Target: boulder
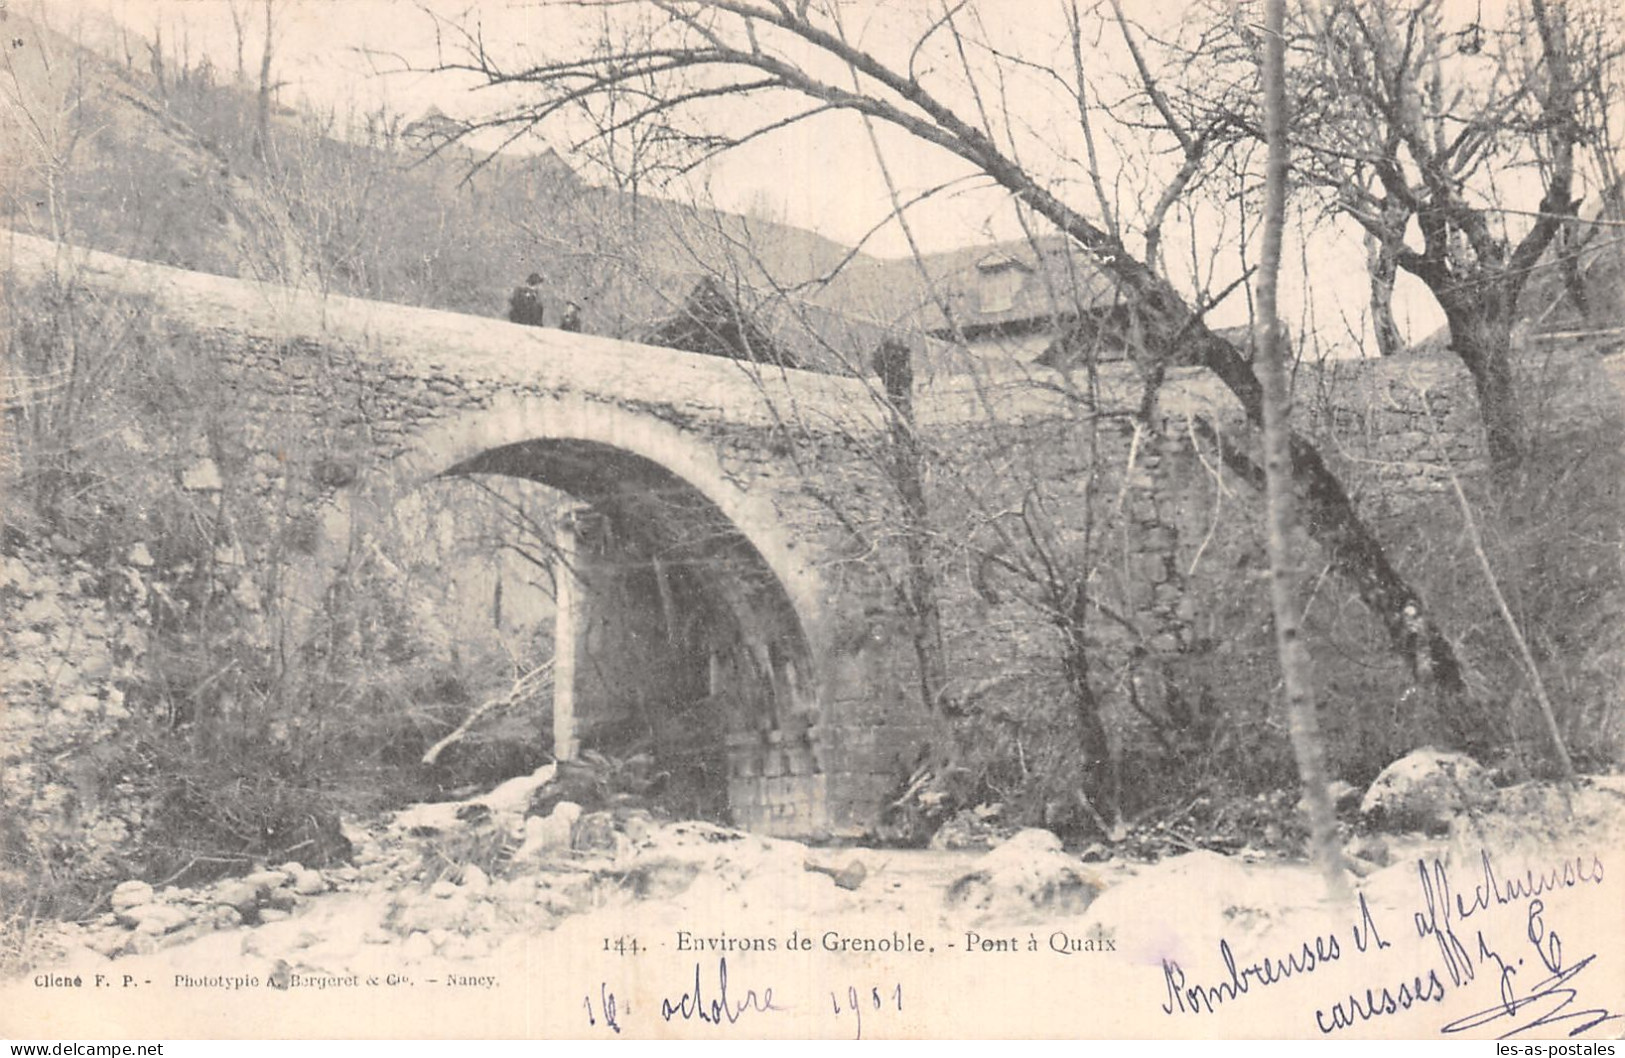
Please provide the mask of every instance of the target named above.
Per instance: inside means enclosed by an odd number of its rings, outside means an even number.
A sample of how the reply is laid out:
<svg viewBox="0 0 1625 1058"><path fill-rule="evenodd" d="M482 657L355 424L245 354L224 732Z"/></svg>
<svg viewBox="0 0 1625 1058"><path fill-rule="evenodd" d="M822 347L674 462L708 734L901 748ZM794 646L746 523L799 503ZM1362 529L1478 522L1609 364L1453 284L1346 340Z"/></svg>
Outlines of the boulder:
<svg viewBox="0 0 1625 1058"><path fill-rule="evenodd" d="M435 951L434 946L425 932L419 931L410 934L400 949L403 958L409 961L421 961L432 957Z"/></svg>
<svg viewBox="0 0 1625 1058"><path fill-rule="evenodd" d="M947 899L951 906L996 914L1018 916L1041 910L1047 913L1068 914L1083 912L1105 888L1098 878L1084 868L1079 860L1063 851L1060 839L1049 831L1031 828L1020 831L978 860L975 869L956 880L949 888Z"/></svg>
<svg viewBox="0 0 1625 1058"><path fill-rule="evenodd" d="M260 888L245 881L224 882L215 888L214 899L218 904L229 907L246 914L258 908Z"/></svg>
<svg viewBox="0 0 1625 1058"><path fill-rule="evenodd" d="M326 891L327 883L321 872L313 869L303 868L293 874L292 887L295 892L302 895L315 895Z"/></svg>
<svg viewBox="0 0 1625 1058"><path fill-rule="evenodd" d="M573 802L563 801L553 806L551 813L545 818L531 817L526 820L524 841L517 855L521 859L559 853L570 849L575 824L582 816L581 806Z"/></svg>
<svg viewBox="0 0 1625 1058"><path fill-rule="evenodd" d="M301 900L301 896L288 888L271 889L264 902L268 908L280 911L290 912L298 906ZM266 920L262 913L262 920Z"/></svg>
<svg viewBox="0 0 1625 1058"><path fill-rule="evenodd" d="M414 932L443 930L452 931L466 928L470 914L470 902L464 897L444 898L402 895L397 901L388 918L388 924L399 933L410 934Z"/></svg>
<svg viewBox="0 0 1625 1058"><path fill-rule="evenodd" d="M1386 767L1368 789L1360 805L1361 816L1372 826L1391 833L1419 830L1432 835L1448 831L1451 821L1458 813L1478 811L1494 806L1496 793L1484 768L1465 754L1423 748L1410 753Z"/></svg>
<svg viewBox="0 0 1625 1058"><path fill-rule="evenodd" d="M469 864L463 868L460 885L463 891L470 896L478 897L484 895L490 888L490 879L487 873L477 865Z"/></svg>
<svg viewBox="0 0 1625 1058"><path fill-rule="evenodd" d="M42 595L29 601L23 606L19 618L20 623L28 627L53 627L65 621L66 614L63 608L53 595Z"/></svg>
<svg viewBox="0 0 1625 1058"><path fill-rule="evenodd" d="M116 887L111 895L111 905L115 913L121 913L133 908L152 904L155 900L155 894L151 885L143 881L129 879Z"/></svg>
<svg viewBox="0 0 1625 1058"><path fill-rule="evenodd" d="M956 814L941 825L932 836L928 847L936 851L973 850L991 850L1017 833L1017 829L998 822L996 816L968 808Z"/></svg>
<svg viewBox="0 0 1625 1058"><path fill-rule="evenodd" d="M160 935L182 928L192 922L193 916L185 909L167 904L154 903L128 909L120 914L120 921L141 934Z"/></svg>
<svg viewBox="0 0 1625 1058"><path fill-rule="evenodd" d="M242 881L259 889L275 889L286 885L290 880L288 875L279 870L262 869L244 876Z"/></svg>
<svg viewBox="0 0 1625 1058"><path fill-rule="evenodd" d="M1343 850L1346 857L1365 862L1380 868L1389 866L1393 859L1391 850L1386 839L1378 834L1358 835L1347 843Z"/></svg>
<svg viewBox="0 0 1625 1058"><path fill-rule="evenodd" d="M605 810L583 815L576 823L570 845L578 851L615 853L621 840L613 814Z"/></svg>

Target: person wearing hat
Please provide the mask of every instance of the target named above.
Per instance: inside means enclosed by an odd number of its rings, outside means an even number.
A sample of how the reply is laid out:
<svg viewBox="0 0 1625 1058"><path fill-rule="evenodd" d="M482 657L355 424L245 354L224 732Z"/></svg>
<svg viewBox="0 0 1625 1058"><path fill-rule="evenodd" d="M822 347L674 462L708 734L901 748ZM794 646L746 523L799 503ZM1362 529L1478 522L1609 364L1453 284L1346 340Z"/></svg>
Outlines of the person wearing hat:
<svg viewBox="0 0 1625 1058"><path fill-rule="evenodd" d="M574 301L568 301L559 326L561 330L568 332L577 332L581 331L580 305Z"/></svg>
<svg viewBox="0 0 1625 1058"><path fill-rule="evenodd" d="M532 272L527 278L525 285L516 288L510 297L509 318L510 322L532 326L543 326L545 313L541 292L542 275Z"/></svg>

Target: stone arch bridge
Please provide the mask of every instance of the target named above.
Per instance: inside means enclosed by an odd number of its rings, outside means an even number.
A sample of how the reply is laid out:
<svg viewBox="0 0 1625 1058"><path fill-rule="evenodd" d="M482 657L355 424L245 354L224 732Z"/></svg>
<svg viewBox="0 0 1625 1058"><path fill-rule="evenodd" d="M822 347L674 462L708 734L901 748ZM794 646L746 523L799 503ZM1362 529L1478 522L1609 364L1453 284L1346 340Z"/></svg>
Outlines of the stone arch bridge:
<svg viewBox="0 0 1625 1058"><path fill-rule="evenodd" d="M889 476L888 411L870 381L783 370L500 321L204 275L9 235L12 275L29 283L57 273L98 292L147 301L169 337L188 344L220 372L234 405L227 416L247 446L274 450L294 433L320 454L305 465L323 526L312 577L419 483L440 475L490 473L534 480L578 498L582 512L559 527L559 546L576 575L561 578L556 629L555 753L568 758L636 701L650 708L675 695L713 700L726 761L728 806L737 823L760 831L800 835L856 833L874 825L915 759L932 722L920 704L915 619L900 600L901 522ZM1181 593L1210 548L1212 498L1206 463L1181 457L1188 430L1142 438L1131 423L1141 393L1131 368L1120 364L1083 403L1052 375L992 374L922 385L916 415L936 458L927 483L937 504L954 511L940 568L943 635L971 694L999 683L1001 667L1055 659L1043 622L1013 633L1002 609L1015 594L988 583L998 540L979 551L962 546L1012 511L1043 510L1058 547L1078 539L1091 503L1108 507L1127 528L1115 554L1125 626L1148 648L1176 654L1188 646L1191 612ZM1187 373L1166 386L1163 410L1234 423L1238 412L1217 383ZM626 660L609 671L582 663L594 634L607 635ZM1353 429L1380 433L1389 408L1366 387ZM1448 365L1433 374L1459 387Z"/></svg>

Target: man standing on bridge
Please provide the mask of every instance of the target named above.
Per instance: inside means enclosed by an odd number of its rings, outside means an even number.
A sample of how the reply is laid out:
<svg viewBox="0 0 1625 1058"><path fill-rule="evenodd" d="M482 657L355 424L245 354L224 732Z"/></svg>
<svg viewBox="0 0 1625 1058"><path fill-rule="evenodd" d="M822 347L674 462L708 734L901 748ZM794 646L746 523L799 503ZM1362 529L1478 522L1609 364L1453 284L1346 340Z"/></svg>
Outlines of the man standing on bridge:
<svg viewBox="0 0 1625 1058"><path fill-rule="evenodd" d="M542 275L531 272L524 285L516 288L510 297L509 320L514 323L539 327L544 325L545 312L541 294Z"/></svg>

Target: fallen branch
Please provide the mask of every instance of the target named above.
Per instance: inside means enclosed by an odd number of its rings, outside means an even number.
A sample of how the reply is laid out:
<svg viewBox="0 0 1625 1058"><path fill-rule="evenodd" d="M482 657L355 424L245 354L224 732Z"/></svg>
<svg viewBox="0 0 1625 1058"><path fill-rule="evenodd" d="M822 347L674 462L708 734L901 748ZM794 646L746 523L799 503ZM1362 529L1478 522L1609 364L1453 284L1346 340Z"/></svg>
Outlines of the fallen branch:
<svg viewBox="0 0 1625 1058"><path fill-rule="evenodd" d="M554 664L552 659L517 678L505 694L487 700L471 712L468 717L451 732L428 749L420 761L426 765L434 765L443 750L465 738L474 725L491 712L515 705L551 688Z"/></svg>

